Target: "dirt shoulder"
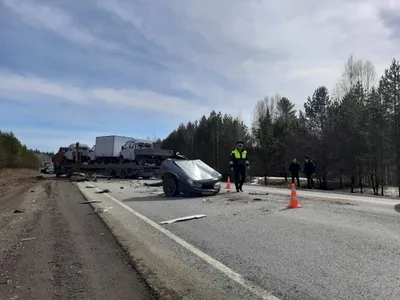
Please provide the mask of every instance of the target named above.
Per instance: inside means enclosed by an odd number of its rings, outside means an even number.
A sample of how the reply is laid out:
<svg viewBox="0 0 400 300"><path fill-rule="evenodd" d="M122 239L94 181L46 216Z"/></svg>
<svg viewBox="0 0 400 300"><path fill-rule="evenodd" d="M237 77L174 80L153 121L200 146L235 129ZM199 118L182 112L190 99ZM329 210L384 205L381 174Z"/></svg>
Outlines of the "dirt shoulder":
<svg viewBox="0 0 400 300"><path fill-rule="evenodd" d="M38 171L29 169L0 169L0 198L8 194L25 187L36 182L36 176L40 175Z"/></svg>
<svg viewBox="0 0 400 300"><path fill-rule="evenodd" d="M7 205L0 206L0 299L122 299L139 300L156 299L130 264L125 254L118 245L113 235L96 214L92 214L92 210L89 204L79 204L85 200L77 188L69 182L55 179L38 182L19 195L15 196L12 202L6 200Z"/></svg>

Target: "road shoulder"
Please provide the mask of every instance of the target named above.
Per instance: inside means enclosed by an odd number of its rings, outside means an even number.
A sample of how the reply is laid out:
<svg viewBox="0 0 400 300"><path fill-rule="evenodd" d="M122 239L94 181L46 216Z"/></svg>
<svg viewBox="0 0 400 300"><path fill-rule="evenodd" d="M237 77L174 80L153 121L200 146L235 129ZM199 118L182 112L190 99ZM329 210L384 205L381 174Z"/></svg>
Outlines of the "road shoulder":
<svg viewBox="0 0 400 300"><path fill-rule="evenodd" d="M0 258L0 299L51 299L69 299L73 298L86 299L145 299L151 300L156 298L131 265L124 251L120 248L112 234L97 215L92 213L91 207L87 204L78 204L85 200L77 188L69 182L58 180L45 180L31 187L28 191L15 198L14 202L18 206L19 214L9 210L1 210L2 215L8 215L0 230Z"/></svg>

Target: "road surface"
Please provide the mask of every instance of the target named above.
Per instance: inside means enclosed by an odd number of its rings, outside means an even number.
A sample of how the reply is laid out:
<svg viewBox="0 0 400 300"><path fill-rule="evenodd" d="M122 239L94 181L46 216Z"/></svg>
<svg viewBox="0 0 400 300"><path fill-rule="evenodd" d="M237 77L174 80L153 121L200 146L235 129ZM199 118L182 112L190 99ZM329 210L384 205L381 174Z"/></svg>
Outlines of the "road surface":
<svg viewBox="0 0 400 300"><path fill-rule="evenodd" d="M67 181L55 180L44 180L32 185L26 186L0 199L0 300L28 299L33 300L56 299L123 299L130 300L155 299L150 290L132 266L128 257L122 250L109 230L96 214L91 214L93 210L88 204L79 204L79 202L86 201L76 186Z"/></svg>
<svg viewBox="0 0 400 300"><path fill-rule="evenodd" d="M143 186L144 181L120 180L100 180L95 182L77 184L88 199L102 201L94 206L105 208L105 212L101 215L131 255L137 267L155 290L174 299L219 299L354 299L380 299L391 300L400 299L400 228L399 200L380 199L316 192L300 191L300 200L304 208L290 210L284 209L289 200L289 191L282 189L268 189L270 195L249 195L249 191L262 193L267 188L247 185L244 193L225 192L213 197L187 198L182 197L168 198L160 195L160 188ZM206 214L204 218L165 225L159 223L171 219L197 214ZM97 193L107 188L109 193Z"/></svg>

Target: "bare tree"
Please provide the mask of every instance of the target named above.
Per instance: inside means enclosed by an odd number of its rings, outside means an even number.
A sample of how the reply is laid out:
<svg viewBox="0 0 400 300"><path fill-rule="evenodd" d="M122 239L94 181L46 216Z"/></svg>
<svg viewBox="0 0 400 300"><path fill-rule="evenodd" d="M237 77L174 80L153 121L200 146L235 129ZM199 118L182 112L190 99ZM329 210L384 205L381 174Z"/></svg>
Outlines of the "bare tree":
<svg viewBox="0 0 400 300"><path fill-rule="evenodd" d="M252 128L259 128L260 124L259 123L260 117L264 117L268 114L267 113L274 117L275 113L275 105L282 97L278 94L277 94L272 97L266 96L265 96L263 100L259 100L256 104L255 108L254 109L253 117Z"/></svg>
<svg viewBox="0 0 400 300"><path fill-rule="evenodd" d="M344 66L344 70L340 79L336 85L334 89L334 98L340 99L346 94L359 82L361 83L365 91L369 92L372 87L377 83L377 77L375 68L372 62L368 60L367 61L355 59L353 55L351 55Z"/></svg>

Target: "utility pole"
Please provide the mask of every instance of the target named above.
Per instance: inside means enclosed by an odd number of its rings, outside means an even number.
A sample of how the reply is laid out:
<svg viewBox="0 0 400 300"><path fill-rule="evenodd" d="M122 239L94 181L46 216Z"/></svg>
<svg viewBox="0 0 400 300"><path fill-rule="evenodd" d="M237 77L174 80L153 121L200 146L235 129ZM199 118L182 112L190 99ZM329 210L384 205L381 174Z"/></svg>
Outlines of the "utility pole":
<svg viewBox="0 0 400 300"><path fill-rule="evenodd" d="M77 172L81 172L80 171L81 154L79 150L80 146L78 141L76 144L76 153L75 158L76 168Z"/></svg>

